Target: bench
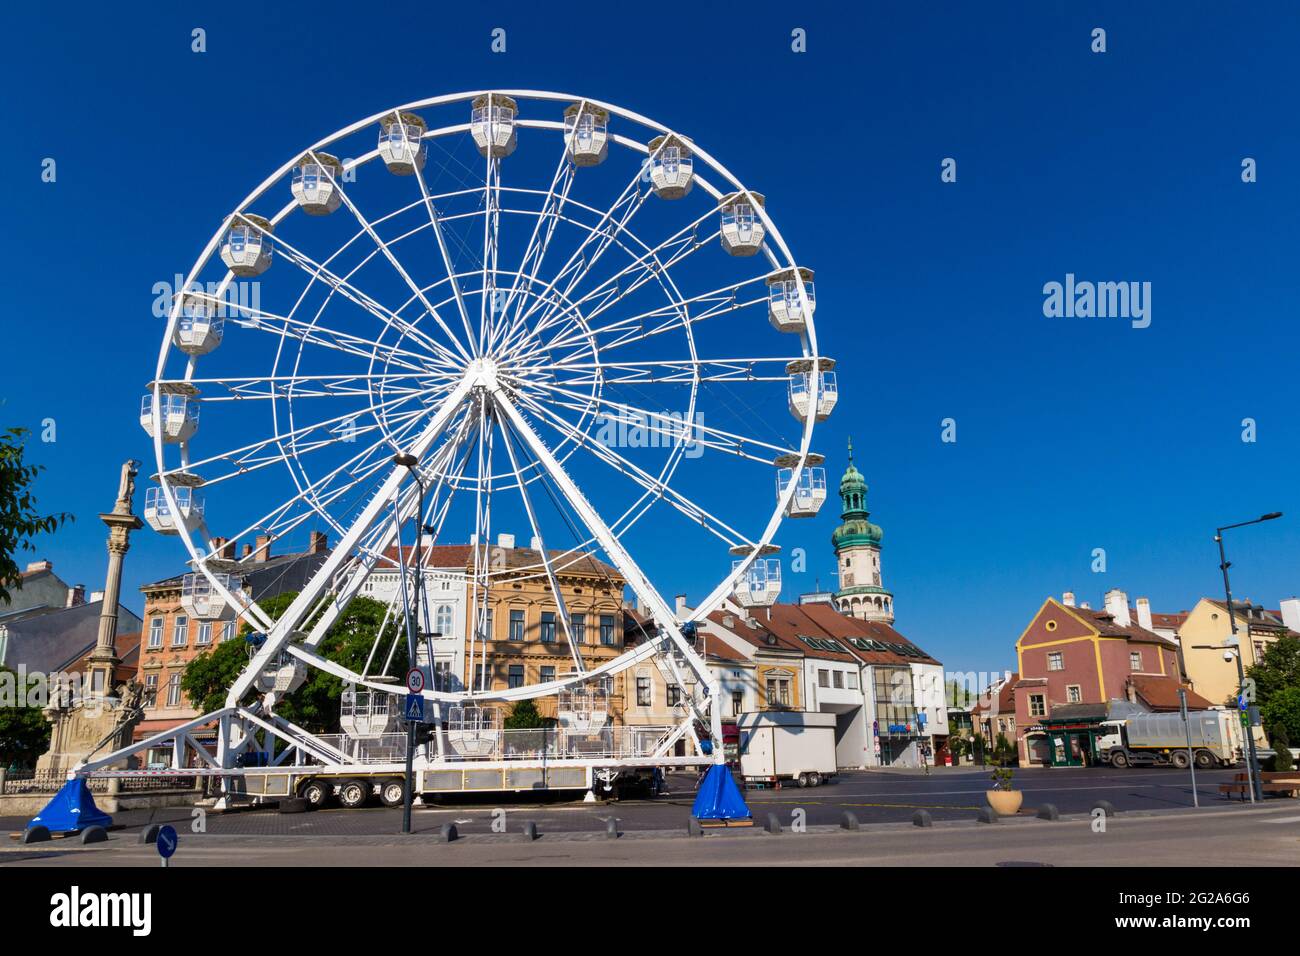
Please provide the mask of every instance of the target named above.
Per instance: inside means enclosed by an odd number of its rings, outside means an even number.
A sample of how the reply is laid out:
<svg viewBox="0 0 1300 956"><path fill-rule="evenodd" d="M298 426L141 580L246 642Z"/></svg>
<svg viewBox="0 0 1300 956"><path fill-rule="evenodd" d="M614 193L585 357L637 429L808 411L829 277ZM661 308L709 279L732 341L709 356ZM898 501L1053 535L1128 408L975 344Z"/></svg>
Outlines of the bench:
<svg viewBox="0 0 1300 956"><path fill-rule="evenodd" d="M1260 773L1260 789L1263 794L1276 793L1291 796L1300 790L1300 771L1266 771ZM1219 784L1219 794L1230 797L1236 793L1244 802L1249 796L1248 774L1244 773L1236 773L1232 783Z"/></svg>

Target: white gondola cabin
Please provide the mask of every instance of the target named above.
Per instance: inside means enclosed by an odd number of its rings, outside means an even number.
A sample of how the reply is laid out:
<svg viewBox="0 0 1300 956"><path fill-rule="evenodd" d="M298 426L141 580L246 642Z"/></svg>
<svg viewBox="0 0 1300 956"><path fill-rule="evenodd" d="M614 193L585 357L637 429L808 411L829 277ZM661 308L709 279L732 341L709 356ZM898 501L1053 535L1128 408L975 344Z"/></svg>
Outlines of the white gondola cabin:
<svg viewBox="0 0 1300 956"><path fill-rule="evenodd" d="M788 403L791 414L800 421L806 420L810 408L812 387L815 381L817 394L815 416L818 422L827 419L837 403L838 395L836 376L833 370L835 363L833 359L821 358L818 363L820 371L813 373L811 359L797 360L786 365L789 374Z"/></svg>
<svg viewBox="0 0 1300 956"><path fill-rule="evenodd" d="M158 396L155 409L155 395L151 392L142 397L140 419L142 427L151 438L155 437L156 426L160 427L163 442L169 444L188 441L197 430L199 418L199 406L196 389L183 383L168 383Z"/></svg>
<svg viewBox="0 0 1300 956"><path fill-rule="evenodd" d="M193 356L208 354L221 344L224 328L224 318L220 316L221 307L217 301L186 294L183 299L172 338L173 344L184 353Z"/></svg>
<svg viewBox="0 0 1300 956"><path fill-rule="evenodd" d="M722 200L720 230L723 248L731 255L739 257L753 256L760 251L765 235L765 228L758 210L765 205L765 197L760 193L733 193Z"/></svg>
<svg viewBox="0 0 1300 956"><path fill-rule="evenodd" d="M777 601L781 590L781 565L779 559L759 557L755 559L749 568L736 581L733 593L738 603L745 607L769 607ZM739 560L733 562L733 574L739 569L743 562Z"/></svg>
<svg viewBox="0 0 1300 956"><path fill-rule="evenodd" d="M609 697L607 689L598 683L590 686L584 685L560 691L557 701L557 719L560 727L571 734L589 734L602 730L609 721Z"/></svg>
<svg viewBox="0 0 1300 956"><path fill-rule="evenodd" d="M769 291L769 319L774 328L783 332L799 333L805 331L807 318L814 315L816 304L812 270L805 268L780 270L767 277L766 281ZM799 292L799 284L802 283L809 311L805 314Z"/></svg>
<svg viewBox="0 0 1300 956"><path fill-rule="evenodd" d="M227 611L241 611L246 602L242 590L242 582L238 576L220 572L211 576L228 591L236 603L232 606L204 573L191 572L184 575L181 582L181 605L191 617L198 619L214 619L223 617Z"/></svg>
<svg viewBox="0 0 1300 956"><path fill-rule="evenodd" d="M577 167L591 167L603 162L607 155L608 147L608 111L584 101L572 104L564 110L564 137L567 153Z"/></svg>
<svg viewBox="0 0 1300 956"><path fill-rule="evenodd" d="M176 509L172 509L162 488L156 486L146 489L144 508L144 520L156 532L167 535L178 535L181 526L193 527L201 521L204 509L203 496L194 488L182 486L173 488L172 492L175 499Z"/></svg>
<svg viewBox="0 0 1300 956"><path fill-rule="evenodd" d="M420 116L411 112L394 112L382 120L378 143L378 152L390 171L396 175L411 175L424 168L427 152L422 138L428 127Z"/></svg>
<svg viewBox="0 0 1300 956"><path fill-rule="evenodd" d="M332 213L340 206L342 199L339 186L344 172L342 163L332 154L316 152L304 156L294 168L291 183L291 193L301 209L309 215L322 216Z"/></svg>
<svg viewBox="0 0 1300 956"><path fill-rule="evenodd" d="M278 694L286 694L298 689L306 681L306 666L296 657L288 651L281 651L258 674L256 683L258 690L264 693L274 692Z"/></svg>
<svg viewBox="0 0 1300 956"><path fill-rule="evenodd" d="M233 218L220 246L220 256L224 264L234 275L247 278L260 275L268 269L272 261L272 243L270 238L274 230L272 223L263 217L244 213Z"/></svg>
<svg viewBox="0 0 1300 956"><path fill-rule="evenodd" d="M510 97L500 94L485 94L473 100L470 127L471 135L481 155L499 158L508 156L515 151L517 143L515 120L517 113L517 102Z"/></svg>
<svg viewBox="0 0 1300 956"><path fill-rule="evenodd" d="M398 709L397 698L392 694L364 687L358 688L353 683L346 683L341 697L340 712L340 725L344 733L353 738L372 738L396 731L398 727Z"/></svg>
<svg viewBox="0 0 1300 956"><path fill-rule="evenodd" d="M445 730L448 745L454 754L461 757L489 757L499 753L502 740L500 711L495 708L472 705L455 705L448 708Z"/></svg>
<svg viewBox="0 0 1300 956"><path fill-rule="evenodd" d="M791 455L778 457L777 462L779 466L777 478L777 496L779 501L793 482L794 491L786 508L786 515L792 518L815 517L827 496L826 472L824 468L807 464L800 470L796 481L793 465L797 463L798 456ZM823 460L821 455L808 455L808 462Z"/></svg>
<svg viewBox="0 0 1300 956"><path fill-rule="evenodd" d="M660 136L650 141L649 175L656 197L670 200L682 198L689 193L693 185L693 158L688 142L672 134L665 136Z"/></svg>

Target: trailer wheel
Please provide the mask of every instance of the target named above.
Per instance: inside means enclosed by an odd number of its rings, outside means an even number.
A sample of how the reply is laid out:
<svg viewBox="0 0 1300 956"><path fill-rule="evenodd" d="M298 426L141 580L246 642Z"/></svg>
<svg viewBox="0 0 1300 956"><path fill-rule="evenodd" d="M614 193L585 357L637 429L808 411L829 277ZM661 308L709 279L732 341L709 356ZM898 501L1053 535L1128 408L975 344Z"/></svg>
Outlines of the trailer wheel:
<svg viewBox="0 0 1300 956"><path fill-rule="evenodd" d="M816 772L809 773L809 786L815 787L820 786L823 781L820 773Z"/></svg>
<svg viewBox="0 0 1300 956"><path fill-rule="evenodd" d="M1209 769L1215 766L1216 762L1216 758L1211 752L1204 750L1198 750L1195 755L1195 762L1198 769Z"/></svg>
<svg viewBox="0 0 1300 956"><path fill-rule="evenodd" d="M394 807L403 806L405 795L405 785L402 780L390 779L380 783L380 801L387 807Z"/></svg>
<svg viewBox="0 0 1300 956"><path fill-rule="evenodd" d="M339 802L344 808L352 809L364 806L368 801L370 794L370 781L359 779L348 779L341 782L339 786Z"/></svg>
<svg viewBox="0 0 1300 956"><path fill-rule="evenodd" d="M800 773L796 778L798 786L801 788L807 788L809 785L809 778L807 773Z"/></svg>
<svg viewBox="0 0 1300 956"><path fill-rule="evenodd" d="M1120 768L1126 768L1130 766L1130 761L1126 752L1122 751L1117 751L1111 755L1111 762L1113 766Z"/></svg>
<svg viewBox="0 0 1300 956"><path fill-rule="evenodd" d="M1170 752L1169 759L1174 768L1181 770L1187 769L1191 762L1188 753L1184 750Z"/></svg>
<svg viewBox="0 0 1300 956"><path fill-rule="evenodd" d="M305 800L308 807L312 809L319 809L325 807L332 793L333 787L332 782L322 778L315 778L307 782L300 791L300 796Z"/></svg>

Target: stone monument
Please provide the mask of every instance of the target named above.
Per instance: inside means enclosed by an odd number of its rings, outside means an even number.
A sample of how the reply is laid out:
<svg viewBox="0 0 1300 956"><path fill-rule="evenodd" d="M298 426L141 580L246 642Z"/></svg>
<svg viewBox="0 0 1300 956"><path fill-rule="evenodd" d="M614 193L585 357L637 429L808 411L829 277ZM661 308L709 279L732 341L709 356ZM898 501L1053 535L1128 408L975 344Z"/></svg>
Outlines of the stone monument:
<svg viewBox="0 0 1300 956"><path fill-rule="evenodd" d="M49 701L44 713L52 725L50 748L37 762L37 773L63 773L97 753L111 752L129 744L142 715L143 691L134 679L113 689L114 671L121 661L116 652L117 624L123 562L128 549L131 532L142 527L141 519L133 513L132 504L139 462L129 459L122 467L117 498L112 512L100 514L100 518L109 528L107 543L108 565L96 646L87 657L83 684L78 694L63 682L49 688Z"/></svg>

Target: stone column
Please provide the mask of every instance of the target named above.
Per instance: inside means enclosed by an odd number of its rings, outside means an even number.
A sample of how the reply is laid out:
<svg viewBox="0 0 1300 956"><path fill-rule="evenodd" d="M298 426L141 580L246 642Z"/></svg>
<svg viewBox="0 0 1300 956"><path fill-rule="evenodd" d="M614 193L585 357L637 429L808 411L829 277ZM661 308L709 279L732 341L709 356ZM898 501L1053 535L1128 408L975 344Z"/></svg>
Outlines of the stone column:
<svg viewBox="0 0 1300 956"><path fill-rule="evenodd" d="M108 565L96 647L88 657L86 675L90 693L111 696L114 670L120 662L115 646L123 561L129 549L130 533L142 527L141 519L132 512L133 484L140 463L128 460L123 466L118 498L112 512L100 514L100 518L109 528L107 543Z"/></svg>

